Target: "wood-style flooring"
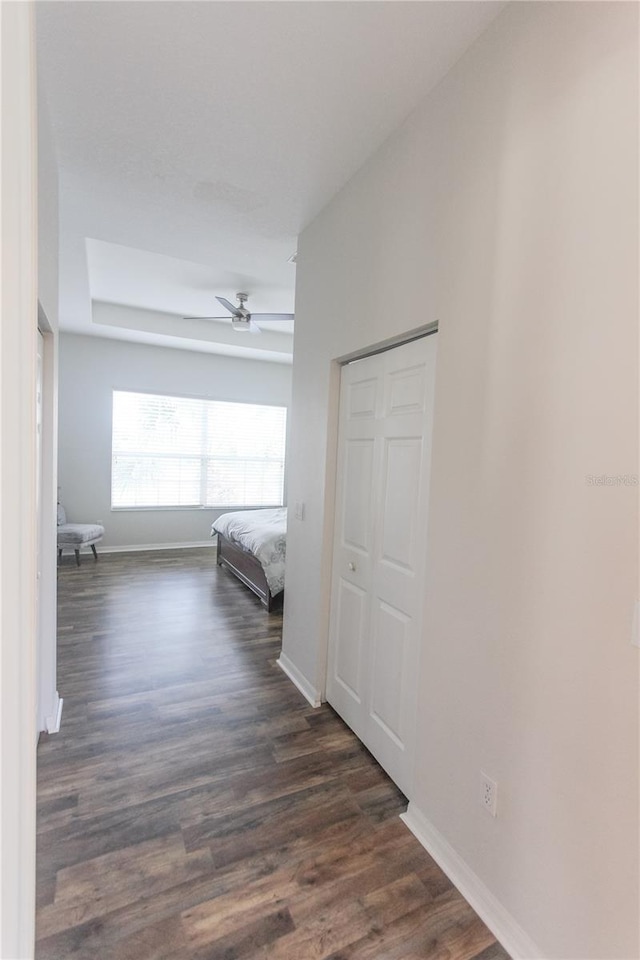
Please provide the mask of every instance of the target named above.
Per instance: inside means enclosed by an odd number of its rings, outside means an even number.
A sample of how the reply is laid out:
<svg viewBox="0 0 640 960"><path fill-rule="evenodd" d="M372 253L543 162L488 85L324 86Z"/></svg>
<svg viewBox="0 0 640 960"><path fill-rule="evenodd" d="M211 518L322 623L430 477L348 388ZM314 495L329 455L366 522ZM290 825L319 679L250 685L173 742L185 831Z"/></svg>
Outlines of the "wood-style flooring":
<svg viewBox="0 0 640 960"><path fill-rule="evenodd" d="M281 614L268 614L252 594L217 565L210 549L83 557L81 568L65 556L59 569L59 689L65 703L60 734L42 738L39 748L37 960L277 960L506 960L508 956L398 817L407 802L347 727L327 705L314 711L276 665L281 639Z"/></svg>

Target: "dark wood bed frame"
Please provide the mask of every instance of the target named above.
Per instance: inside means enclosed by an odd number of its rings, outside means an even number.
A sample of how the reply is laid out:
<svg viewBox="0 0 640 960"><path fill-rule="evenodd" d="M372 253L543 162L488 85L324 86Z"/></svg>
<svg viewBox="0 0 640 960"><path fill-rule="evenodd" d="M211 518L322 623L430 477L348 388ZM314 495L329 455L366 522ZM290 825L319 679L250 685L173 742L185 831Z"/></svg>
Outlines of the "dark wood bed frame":
<svg viewBox="0 0 640 960"><path fill-rule="evenodd" d="M282 604L283 591L274 597L271 593L262 567L258 560L251 554L234 544L219 533L217 533L217 564L228 569L241 581L255 593L268 612Z"/></svg>

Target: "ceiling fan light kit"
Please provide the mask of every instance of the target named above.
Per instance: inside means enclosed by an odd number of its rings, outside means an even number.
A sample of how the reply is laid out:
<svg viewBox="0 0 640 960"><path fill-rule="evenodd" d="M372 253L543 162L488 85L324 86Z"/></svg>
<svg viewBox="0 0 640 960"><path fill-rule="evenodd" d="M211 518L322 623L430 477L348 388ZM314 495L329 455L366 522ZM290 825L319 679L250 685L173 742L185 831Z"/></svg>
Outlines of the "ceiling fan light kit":
<svg viewBox="0 0 640 960"><path fill-rule="evenodd" d="M182 317L186 320L200 319L213 320L231 319L232 328L238 332L247 331L258 334L262 332L259 326L253 321L252 317L261 322L289 322L294 320L294 314L270 314L264 313L252 315L245 307L249 294L240 292L236 294L238 306L234 305L224 297L216 296L216 300L227 310L231 313L231 317L208 316L204 317Z"/></svg>
<svg viewBox="0 0 640 960"><path fill-rule="evenodd" d="M254 332L260 332L256 325L251 323L250 319L238 317L232 317L231 321L233 329L239 332L245 331Z"/></svg>

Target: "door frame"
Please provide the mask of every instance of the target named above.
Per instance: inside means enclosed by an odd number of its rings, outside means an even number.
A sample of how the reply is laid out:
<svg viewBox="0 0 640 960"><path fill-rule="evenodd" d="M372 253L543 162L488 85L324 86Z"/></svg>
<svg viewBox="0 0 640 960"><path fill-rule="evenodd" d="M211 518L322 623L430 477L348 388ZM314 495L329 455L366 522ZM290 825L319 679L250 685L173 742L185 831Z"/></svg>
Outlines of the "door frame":
<svg viewBox="0 0 640 960"><path fill-rule="evenodd" d="M320 589L322 600L320 634L322 639L319 645L317 666L318 688L322 702L326 702L330 633L331 589L332 581L337 479L341 370L344 365L394 348L437 333L441 322L437 319L431 322L344 354L332 360L329 375L329 402L328 406L324 514L321 566Z"/></svg>
<svg viewBox="0 0 640 960"><path fill-rule="evenodd" d="M62 702L57 690L57 472L58 423L57 408L58 378L58 335L39 302L38 307L38 329L43 337L43 365L41 489L39 527L40 549L37 670L38 674L38 730L52 734L60 730Z"/></svg>

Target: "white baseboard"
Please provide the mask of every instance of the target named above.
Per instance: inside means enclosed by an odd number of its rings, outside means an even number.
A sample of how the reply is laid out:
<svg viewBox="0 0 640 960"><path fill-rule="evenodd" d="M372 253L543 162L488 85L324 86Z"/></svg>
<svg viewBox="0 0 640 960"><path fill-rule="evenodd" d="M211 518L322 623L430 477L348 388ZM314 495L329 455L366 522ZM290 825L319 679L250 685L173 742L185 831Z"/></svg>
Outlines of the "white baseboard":
<svg viewBox="0 0 640 960"><path fill-rule="evenodd" d="M410 802L407 812L400 817L464 897L509 954L515 960L543 960L544 954L533 942L516 921L442 835L416 807L414 803Z"/></svg>
<svg viewBox="0 0 640 960"><path fill-rule="evenodd" d="M322 702L319 692L315 689L287 656L282 651L277 662L280 667L283 671L314 708L320 707Z"/></svg>
<svg viewBox="0 0 640 960"><path fill-rule="evenodd" d="M60 698L56 691L56 701L55 709L52 715L48 716L45 721L46 725L46 732L49 734L53 734L59 732L61 723L61 717L63 705L63 698Z"/></svg>
<svg viewBox="0 0 640 960"><path fill-rule="evenodd" d="M138 552L182 549L212 547L216 546L216 538L210 538L206 541L152 544L140 544L120 546L104 546L99 548L99 552L104 554L126 552Z"/></svg>

